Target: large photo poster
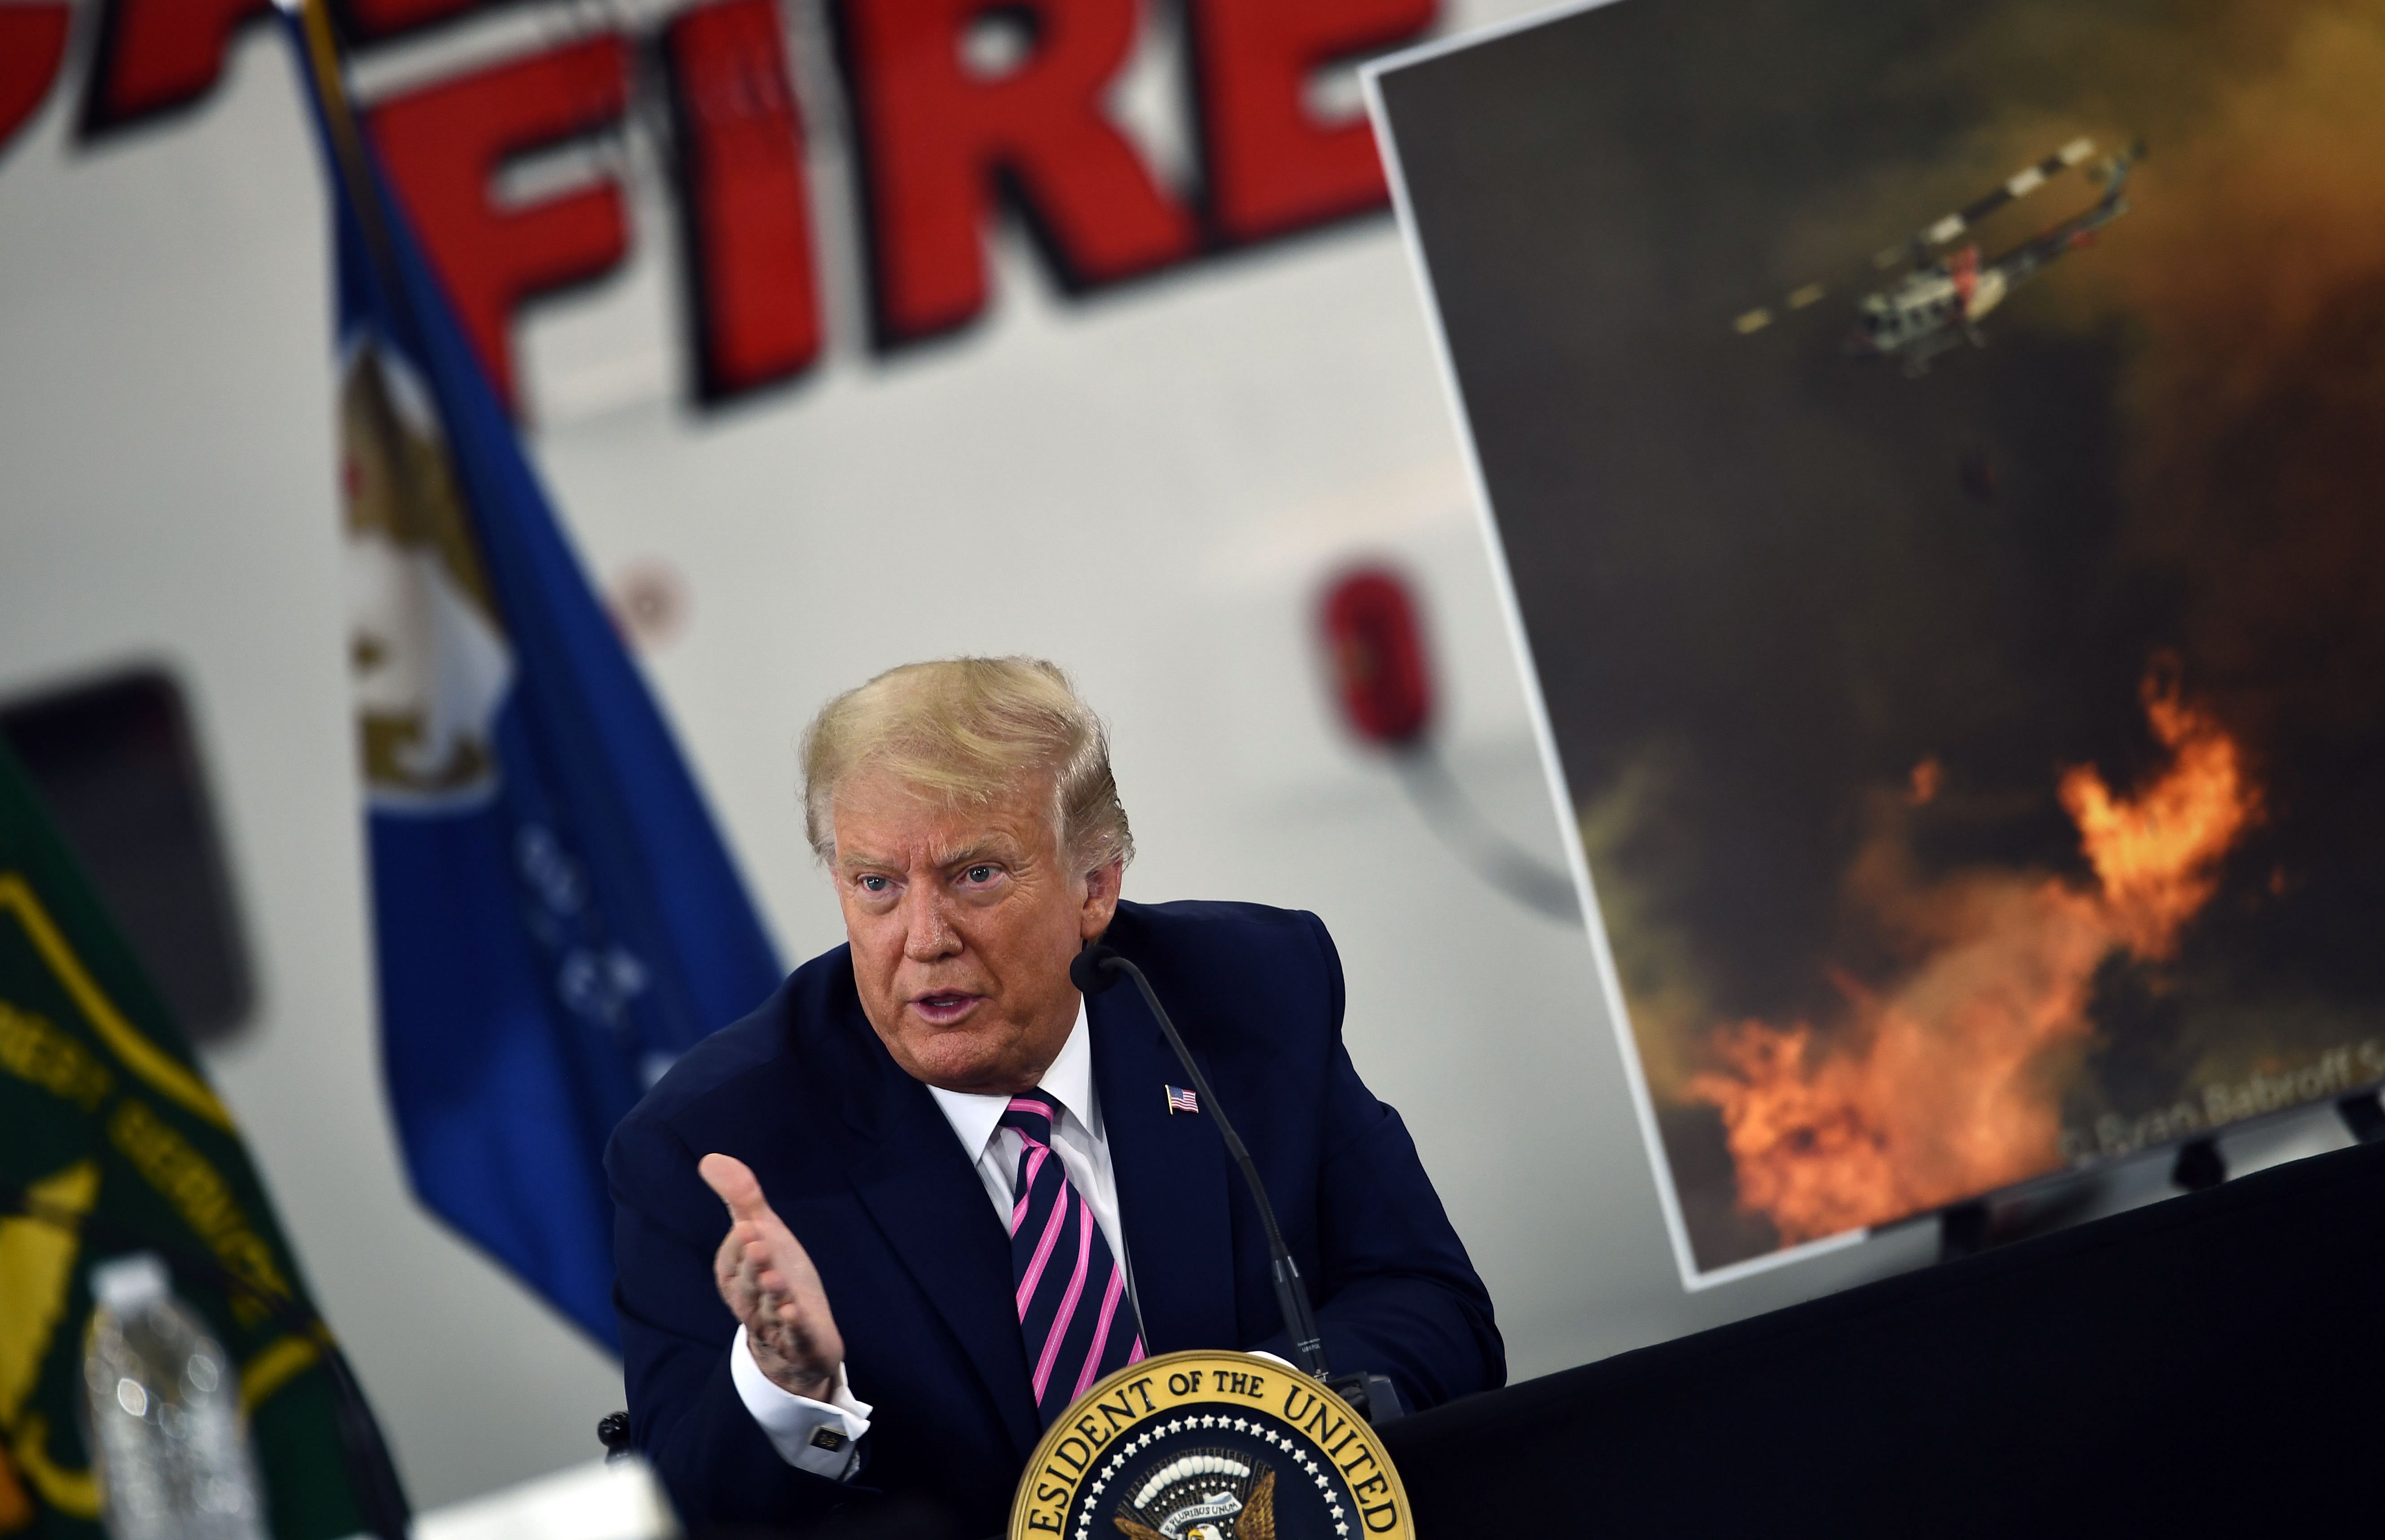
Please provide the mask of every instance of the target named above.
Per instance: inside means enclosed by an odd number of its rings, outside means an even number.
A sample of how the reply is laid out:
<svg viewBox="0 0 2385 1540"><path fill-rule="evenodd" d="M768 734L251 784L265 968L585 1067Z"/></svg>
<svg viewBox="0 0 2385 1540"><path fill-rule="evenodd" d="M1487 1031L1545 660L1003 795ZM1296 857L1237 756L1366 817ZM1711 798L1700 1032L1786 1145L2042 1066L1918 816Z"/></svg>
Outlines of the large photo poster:
<svg viewBox="0 0 2385 1540"><path fill-rule="evenodd" d="M1393 61L1371 81L1595 892L1686 1281L1709 1282L1813 1244L2372 1086L2385 1075L2385 799L2379 796L2385 672L2385 4L2350 0L1626 0Z"/></svg>

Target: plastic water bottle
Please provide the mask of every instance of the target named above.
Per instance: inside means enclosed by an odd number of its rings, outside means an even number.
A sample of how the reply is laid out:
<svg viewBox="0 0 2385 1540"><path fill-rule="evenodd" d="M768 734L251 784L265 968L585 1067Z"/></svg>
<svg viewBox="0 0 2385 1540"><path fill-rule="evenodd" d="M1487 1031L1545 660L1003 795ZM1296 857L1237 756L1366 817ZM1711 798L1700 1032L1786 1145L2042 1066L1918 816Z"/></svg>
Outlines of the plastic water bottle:
<svg viewBox="0 0 2385 1540"><path fill-rule="evenodd" d="M192 1310L172 1294L165 1263L144 1252L100 1265L91 1274L96 1308L84 1370L92 1451L103 1491L103 1522L112 1540L265 1540L265 1516L254 1461L242 1422L236 1374L224 1350Z"/></svg>

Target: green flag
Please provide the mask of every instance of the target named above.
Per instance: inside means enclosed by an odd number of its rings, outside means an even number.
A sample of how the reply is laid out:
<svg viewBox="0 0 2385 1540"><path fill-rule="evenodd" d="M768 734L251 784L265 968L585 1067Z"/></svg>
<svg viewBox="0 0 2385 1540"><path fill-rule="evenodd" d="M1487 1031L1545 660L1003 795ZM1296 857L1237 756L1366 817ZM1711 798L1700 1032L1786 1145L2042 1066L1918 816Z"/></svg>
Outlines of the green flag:
<svg viewBox="0 0 2385 1540"><path fill-rule="evenodd" d="M4 1214L22 1191L45 1218L0 1216L0 1534L14 1540L98 1540L100 1497L78 1410L94 1261L147 1248L168 1259L176 1292L204 1317L236 1365L276 1540L335 1540L361 1530L360 1504L343 1466L332 1394L318 1341L259 1297L306 1306L301 1277L231 1118L209 1087L160 1001L76 866L20 766L0 747L0 1196ZM247 1289L219 1288L202 1258L243 1281Z"/></svg>

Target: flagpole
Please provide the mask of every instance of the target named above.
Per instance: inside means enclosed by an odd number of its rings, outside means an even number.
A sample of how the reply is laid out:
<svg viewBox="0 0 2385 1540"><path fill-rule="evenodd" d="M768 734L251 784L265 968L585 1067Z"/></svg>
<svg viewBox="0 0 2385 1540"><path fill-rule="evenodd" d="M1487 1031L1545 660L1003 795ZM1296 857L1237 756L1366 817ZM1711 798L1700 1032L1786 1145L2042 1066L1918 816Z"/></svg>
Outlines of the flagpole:
<svg viewBox="0 0 2385 1540"><path fill-rule="evenodd" d="M396 294L394 252L362 133L346 91L343 68L327 0L273 0L276 5L296 19L306 69L321 111L333 154L338 157L343 175L337 180L362 228L372 260L385 289Z"/></svg>

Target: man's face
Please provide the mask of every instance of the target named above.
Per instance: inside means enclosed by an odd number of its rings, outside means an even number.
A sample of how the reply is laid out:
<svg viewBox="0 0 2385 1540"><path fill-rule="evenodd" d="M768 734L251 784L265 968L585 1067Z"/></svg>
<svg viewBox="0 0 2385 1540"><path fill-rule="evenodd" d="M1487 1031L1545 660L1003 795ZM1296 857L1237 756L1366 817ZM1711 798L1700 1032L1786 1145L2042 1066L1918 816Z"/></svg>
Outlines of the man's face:
<svg viewBox="0 0 2385 1540"><path fill-rule="evenodd" d="M910 1075L935 1087L993 1094L1031 1088L1064 1045L1080 1005L1067 969L1084 940L1102 933L1116 908L1121 866L1117 862L1089 873L1071 871L1056 843L1050 781L1038 777L988 805L948 809L886 777L861 770L839 788L833 805L834 879L850 941L855 982L865 1012L893 1057Z"/></svg>

